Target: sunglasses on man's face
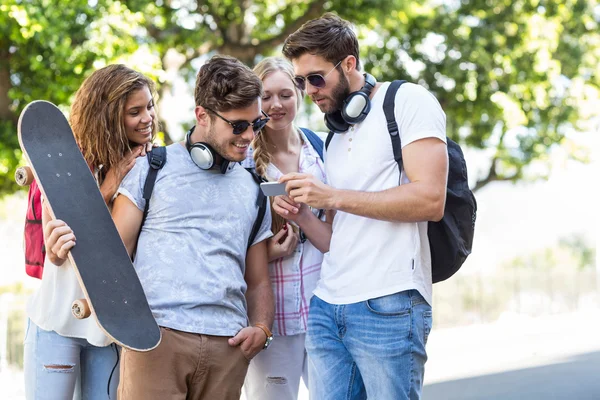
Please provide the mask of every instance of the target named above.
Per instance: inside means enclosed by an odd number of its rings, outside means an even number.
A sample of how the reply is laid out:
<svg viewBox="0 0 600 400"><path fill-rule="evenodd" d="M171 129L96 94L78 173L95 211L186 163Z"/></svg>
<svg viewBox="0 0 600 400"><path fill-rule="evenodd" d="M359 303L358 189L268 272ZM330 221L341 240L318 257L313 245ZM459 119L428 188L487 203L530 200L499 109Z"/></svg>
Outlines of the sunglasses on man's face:
<svg viewBox="0 0 600 400"><path fill-rule="evenodd" d="M335 69L339 66L342 61L339 61L328 73L324 75L318 74L310 74L305 77L301 76L295 76L294 79L295 84L300 90L304 91L306 88L306 81L314 87L319 88L323 88L326 86L326 82L325 78Z"/></svg>
<svg viewBox="0 0 600 400"><path fill-rule="evenodd" d="M261 112L265 118L258 118L251 122L245 121L237 121L233 122L222 116L215 111L211 109L204 107L207 111L211 112L229 124L233 129L233 135L239 135L243 133L247 130L249 126L252 126L253 131L255 134L262 130L270 119L266 113L261 110Z"/></svg>

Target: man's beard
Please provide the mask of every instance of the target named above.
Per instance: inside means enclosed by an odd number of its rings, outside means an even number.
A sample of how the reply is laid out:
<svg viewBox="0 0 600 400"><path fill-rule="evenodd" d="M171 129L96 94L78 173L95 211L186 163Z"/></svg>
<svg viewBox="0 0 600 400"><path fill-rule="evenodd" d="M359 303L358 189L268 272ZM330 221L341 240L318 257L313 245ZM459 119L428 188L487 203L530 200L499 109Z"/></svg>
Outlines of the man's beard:
<svg viewBox="0 0 600 400"><path fill-rule="evenodd" d="M330 99L331 98L333 102L332 107L324 112L329 114L341 110L343 106L345 100L350 94L350 86L348 80L344 74L340 74L340 78L339 81L333 89Z"/></svg>
<svg viewBox="0 0 600 400"><path fill-rule="evenodd" d="M216 162L220 164L222 162L220 161L239 162L243 160L230 159L232 158L227 155L227 148L228 142L220 142L217 136L215 127L212 125L209 131L206 139L206 143L210 145L215 152L217 156Z"/></svg>
<svg viewBox="0 0 600 400"><path fill-rule="evenodd" d="M212 125L208 132L206 139L206 143L212 147L212 149L216 152L217 158L221 157L219 158L225 159L224 155L225 151L225 150L217 140L216 130L214 126L214 124L212 124ZM216 162L221 160L215 160L215 162Z"/></svg>

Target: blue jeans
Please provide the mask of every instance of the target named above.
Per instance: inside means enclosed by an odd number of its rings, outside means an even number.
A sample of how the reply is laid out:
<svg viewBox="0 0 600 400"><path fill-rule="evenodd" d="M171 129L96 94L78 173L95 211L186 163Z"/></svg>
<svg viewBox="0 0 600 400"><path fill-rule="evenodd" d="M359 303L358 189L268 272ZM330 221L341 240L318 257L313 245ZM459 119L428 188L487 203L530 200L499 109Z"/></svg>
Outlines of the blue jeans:
<svg viewBox="0 0 600 400"><path fill-rule="evenodd" d="M53 331L44 331L28 319L24 345L24 368L26 400L49 399L73 399L76 391L76 383L79 377L81 389L81 398L87 400L116 399L117 388L119 381L118 350L115 344L105 347L97 347L90 344L84 339L64 337Z"/></svg>
<svg viewBox="0 0 600 400"><path fill-rule="evenodd" d="M310 305L306 346L308 353L310 392L311 399L326 400L355 400L368 399L385 400L420 399L423 384L424 366L427 359L425 347L432 323L432 308L415 289L347 305L332 305L313 295Z"/></svg>

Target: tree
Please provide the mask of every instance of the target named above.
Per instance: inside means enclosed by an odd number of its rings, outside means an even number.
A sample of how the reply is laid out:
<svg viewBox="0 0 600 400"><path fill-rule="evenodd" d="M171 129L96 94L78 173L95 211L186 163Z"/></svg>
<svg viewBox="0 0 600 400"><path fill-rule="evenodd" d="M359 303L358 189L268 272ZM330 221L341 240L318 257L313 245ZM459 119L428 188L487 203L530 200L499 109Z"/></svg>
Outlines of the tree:
<svg viewBox="0 0 600 400"><path fill-rule="evenodd" d="M18 116L25 105L34 100L45 99L65 108L70 104L72 96L90 71L116 59L120 55L134 53L138 46L130 32L134 29L136 20L132 13L119 3L111 1L101 1L90 7L91 1L83 0L70 0L67 7L48 0L28 1L4 0L0 6L0 194L13 193L17 188L13 178L15 169L22 157L16 134Z"/></svg>
<svg viewBox="0 0 600 400"><path fill-rule="evenodd" d="M0 54L10 54L8 63L0 64L0 136L0 194L13 191L12 174L20 156L14 133L16 117L26 102L38 98L52 99L66 107L83 77L92 69L140 49L150 60L151 67L143 71L158 79L161 99L173 90L174 77L183 77L191 83L195 74L194 61L213 53L231 54L252 66L260 57L276 53L288 35L307 21L331 10L356 24L361 38L361 52L365 67L380 79L390 80L403 77L423 84L435 94L446 111L449 136L466 146L484 151L490 156L490 168L477 177L476 190L494 181L517 181L525 178L526 166L546 158L548 149L564 142L567 129L581 129L577 122L588 120L600 95L600 36L598 32L600 13L597 0L466 0L451 2L436 1L358 0L353 2L309 0L126 0L122 2L73 0L67 19L59 8L51 9L49 0L34 3L9 0L9 5L0 6L0 30L9 40L0 39ZM26 37L23 33L22 13L35 22L25 26L37 26ZM70 46L75 46L77 62L73 62ZM71 38L72 43L62 45L61 37ZM161 114L162 126L166 127L166 115ZM3 96L6 81L11 89ZM58 83L39 86L38 82ZM167 130L164 139L171 141Z"/></svg>
<svg viewBox="0 0 600 400"><path fill-rule="evenodd" d="M270 0L188 1L158 1L150 4L142 0L129 0L127 6L148 16L146 28L159 51L161 60L167 60L167 51L174 50L181 54L179 69L189 72L190 61L210 52L230 54L251 65L262 55L273 52L287 37L305 22L331 10L356 24L362 34L363 44L373 37L375 42L362 48L366 68L385 80L406 77L419 82L436 94L447 114L448 135L457 141L490 154L490 168L478 176L473 189L477 190L494 181L518 181L525 178L526 167L536 161L546 159L549 148L564 142L566 132L580 121L588 121L600 104L600 36L597 31L600 14L596 0L519 0L515 1L475 0L456 2L414 2L367 0L354 2L352 7L341 1L324 2L315 0L309 2L289 0L278 5Z"/></svg>
<svg viewBox="0 0 600 400"><path fill-rule="evenodd" d="M591 129L587 124L600 106L600 36L598 27L600 8L596 0L465 0L458 2L443 2L434 8L415 6L413 16L398 11L383 22L371 21L365 28L378 32L380 37L367 51L367 68L388 80L403 76L417 81L434 92L447 114L448 136L472 148L484 150L490 157L489 169L478 177L473 189L477 190L494 181L518 181L525 178L526 166L540 160L545 160L551 147L563 143L569 129Z"/></svg>
<svg viewBox="0 0 600 400"><path fill-rule="evenodd" d="M404 9L406 2L401 1L363 0L354 1L354 7L348 7L344 1L338 0L332 2L295 0L278 1L270 0L190 0L184 1L158 0L151 2L144 0L125 0L126 7L142 16L147 35L143 39L156 53L162 64L162 71L177 71L177 74L168 74L161 81L160 97L164 98L173 89L173 76L185 76L187 81L192 82L197 71L192 67L192 62L200 57L215 53L226 54L236 57L252 67L259 57L272 54L281 46L286 38L309 20L317 17L329 10L337 10L341 16L360 23L372 18L383 18L393 10ZM168 143L171 139L167 131L165 136ZM166 127L167 123L163 118L161 126ZM364 9L369 11L363 14Z"/></svg>

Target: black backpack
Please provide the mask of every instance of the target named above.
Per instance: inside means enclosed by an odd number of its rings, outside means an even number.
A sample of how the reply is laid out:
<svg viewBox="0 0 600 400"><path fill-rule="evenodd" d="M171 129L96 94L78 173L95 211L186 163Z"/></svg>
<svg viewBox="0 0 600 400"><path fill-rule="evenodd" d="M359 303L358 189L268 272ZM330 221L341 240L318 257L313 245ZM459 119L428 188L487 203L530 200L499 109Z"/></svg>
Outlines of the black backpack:
<svg viewBox="0 0 600 400"><path fill-rule="evenodd" d="M144 186L143 193L143 197L146 201L140 231L146 219L148 213L150 201L158 172L165 164L167 160L166 146L154 147L147 155L149 164L149 171ZM248 248L251 246L261 226L266 212L267 202L267 197L263 194L262 190L258 190L258 194L256 204L258 208L258 214L253 226L248 242ZM249 169L245 169L250 173L257 184L262 182L261 178Z"/></svg>
<svg viewBox="0 0 600 400"><path fill-rule="evenodd" d="M428 226L428 235L431 253L432 269L432 282L436 283L447 279L457 272L471 252L474 233L477 206L475 198L468 185L466 163L460 146L449 138L447 138L447 144L449 164L446 201L443 219L437 222L429 221ZM402 149L398 126L396 122L394 113L396 93L401 85L407 81L396 81L391 82L384 99L383 108L393 148L394 157L398 164L400 171L402 170ZM333 135L331 131L326 142L326 149Z"/></svg>
<svg viewBox="0 0 600 400"><path fill-rule="evenodd" d="M247 248L250 248L254 241L262 224L266 211L268 204L267 197L260 188L260 183L265 182L265 180L256 173L254 169L250 168L245 168L252 176L254 180L259 186L258 195L256 201L256 205L258 208L258 212L257 217L255 221L248 241Z"/></svg>

